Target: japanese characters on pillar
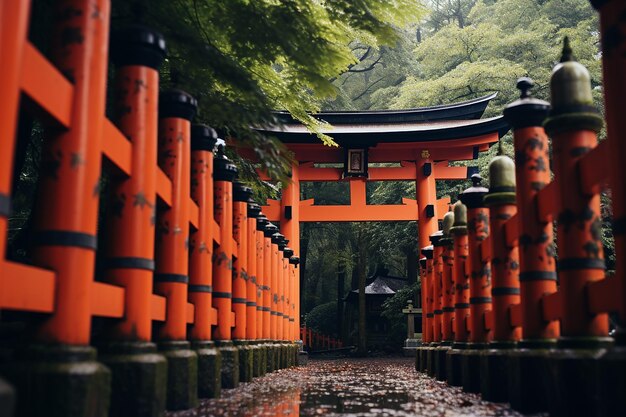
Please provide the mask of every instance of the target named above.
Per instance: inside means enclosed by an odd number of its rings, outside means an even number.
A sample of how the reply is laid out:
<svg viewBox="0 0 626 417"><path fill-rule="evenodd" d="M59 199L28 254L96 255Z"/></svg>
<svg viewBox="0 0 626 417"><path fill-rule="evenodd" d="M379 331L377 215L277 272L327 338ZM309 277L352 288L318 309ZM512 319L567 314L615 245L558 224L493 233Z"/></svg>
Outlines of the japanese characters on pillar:
<svg viewBox="0 0 626 417"><path fill-rule="evenodd" d="M454 339L453 321L454 311L454 258L455 256L453 242L450 231L454 222L454 212L449 212L444 215L443 224L443 235L439 243L443 246L442 263L442 343L451 344Z"/></svg>
<svg viewBox="0 0 626 417"><path fill-rule="evenodd" d="M607 313L593 314L584 306L586 301L585 287L588 283L604 279L605 273L604 251L601 240L602 232L599 193L583 194L576 179L578 160L598 145L597 134L603 127L602 117L593 105L590 75L584 66L573 60L569 42L566 37L561 62L554 68L550 82L552 108L545 122L545 129L553 141L553 163L559 197L561 202L557 226L559 289L561 295L561 336L558 341L559 347L596 347L609 343L608 332L608 317Z"/></svg>
<svg viewBox="0 0 626 417"><path fill-rule="evenodd" d="M265 275L265 260L264 256L265 236L265 228L269 223L265 215L261 211L257 218L257 231L256 235L257 241L257 284L256 286L257 304L256 308L257 312L257 339L266 339L265 334L266 330L265 325L265 311L264 288L266 284Z"/></svg>
<svg viewBox="0 0 626 417"><path fill-rule="evenodd" d="M218 136L214 129L207 125L192 125L191 134L191 174L191 197L198 207L198 229L190 235L189 300L194 306L194 322L190 329L190 339L197 341L212 340L212 293L213 275L212 266L213 244L214 198L213 169L214 149Z"/></svg>
<svg viewBox="0 0 626 417"><path fill-rule="evenodd" d="M469 277L468 254L467 208L462 202L458 201L454 206L454 224L450 231L453 237L455 262L454 263L454 287L455 293L454 316L454 337L455 345L463 345L468 342L469 332L470 310L469 297Z"/></svg>
<svg viewBox="0 0 626 417"><path fill-rule="evenodd" d="M490 183L489 193L485 196L484 201L490 211L490 216L492 255L491 259L492 269L492 287L491 291L493 298L492 304L494 328L492 346L496 345L500 347L512 345L521 338L521 327L512 325L510 319L512 306L520 303L519 274L519 257L517 245L509 245L504 226L516 214L517 210L515 203L515 167L513 162L508 156L498 155L489 163Z"/></svg>
<svg viewBox="0 0 626 417"><path fill-rule="evenodd" d="M264 227L264 243L263 247L264 269L264 282L263 291L263 329L264 339L269 340L274 338L273 333L275 330L275 319L272 325L272 316L273 306L272 293L275 283L275 275L277 252L275 256L273 250L276 245L272 245L272 235L277 233L278 228L270 222Z"/></svg>
<svg viewBox="0 0 626 417"><path fill-rule="evenodd" d="M139 341L151 341L152 327L151 302L153 284L155 232L157 153L159 67L165 56L165 42L160 34L144 27L130 27L115 34L112 44L112 59L117 67L115 83L115 102L116 124L120 131L132 140L131 172L143 173L126 178L111 178L111 201L118 207L107 217L108 238L105 245L104 279L108 282L125 288L124 317L113 325L111 336L116 340Z"/></svg>
<svg viewBox="0 0 626 417"><path fill-rule="evenodd" d="M236 181L233 185L233 237L237 245L237 257L234 263L233 280L233 290L232 305L235 316L235 321L233 331L233 339L240 340L246 339L247 309L247 285L249 280L248 269L248 229L248 219L247 215L248 209L248 203L252 194L252 189Z"/></svg>
<svg viewBox="0 0 626 417"><path fill-rule="evenodd" d="M517 87L521 92L520 98L507 106L503 112L505 119L513 126L516 178L516 197L518 216L523 227L519 237L521 313L522 317L522 339L519 346L551 345L559 334L559 324L557 320L548 321L544 320L540 298L556 291L556 266L552 219L540 219L535 204L535 195L551 181L548 138L542 126L550 108L550 103L530 97L530 91L534 82L528 78L520 78L517 83Z"/></svg>
<svg viewBox="0 0 626 417"><path fill-rule="evenodd" d="M237 174L237 167L225 156L223 146L219 146L214 159L214 201L215 219L220 227L220 244L214 253L213 268L213 303L218 312L218 322L213 332L213 339L227 341L232 339L232 328L234 324L231 319L232 309L232 292L233 282L232 277L233 263L232 258L233 252L232 248L233 240L233 182Z"/></svg>
<svg viewBox="0 0 626 417"><path fill-rule="evenodd" d="M438 343L442 342L442 325L443 313L442 309L443 274L443 261L442 257L444 248L441 240L443 236L443 231L438 231L430 235L430 240L434 248L433 259L433 283L432 287L433 299L433 312L434 316L433 325L433 342Z"/></svg>
<svg viewBox="0 0 626 417"><path fill-rule="evenodd" d="M156 221L156 271L154 275L155 292L166 297L166 321L158 328L158 338L163 341L186 341L189 268L189 233L191 173L189 168L191 155L190 122L197 110L197 102L192 96L182 90L170 90L162 93L159 98L159 145L158 164L172 183L172 204L170 208L158 211Z"/></svg>
<svg viewBox="0 0 626 417"><path fill-rule="evenodd" d="M492 336L491 329L486 326L485 314L491 310L491 266L489 261L483 261L479 245L489 236L489 212L483 201L484 197L489 190L481 185L482 179L479 174L474 174L471 178L473 185L461 193L460 200L467 207L469 256L470 274L470 305L471 331L468 340L473 347L486 347Z"/></svg>
<svg viewBox="0 0 626 417"><path fill-rule="evenodd" d="M257 334L259 313L257 315L257 306L258 276L257 269L259 253L258 249L257 230L257 219L261 212L261 207L257 204L252 202L248 202L247 207L248 225L247 229L248 233L248 242L247 259L248 277L246 295L246 339L253 340L260 338Z"/></svg>
<svg viewBox="0 0 626 417"><path fill-rule="evenodd" d="M425 319L422 331L423 333L423 342L428 343L433 342L434 312L434 298L433 294L434 280L433 254L434 250L433 245L425 246L421 251L422 255L426 258L426 263L425 272L422 281L422 291L424 302L422 306L422 315Z"/></svg>
<svg viewBox="0 0 626 417"><path fill-rule="evenodd" d="M52 37L52 61L63 74L72 74L73 93L69 128L47 135L42 152L42 174L39 179L37 200L34 217L33 255L35 264L56 272L55 305L54 313L38 328L37 337L44 342L79 345L86 345L90 342L91 319L91 298L97 240L96 236L100 193L101 147L105 107L108 40L110 5L106 0L92 2L78 1L57 4L59 15L69 6L76 12L62 19L57 19ZM79 35L81 42L67 41L65 35L68 31ZM94 19L87 7L99 7L100 14Z"/></svg>

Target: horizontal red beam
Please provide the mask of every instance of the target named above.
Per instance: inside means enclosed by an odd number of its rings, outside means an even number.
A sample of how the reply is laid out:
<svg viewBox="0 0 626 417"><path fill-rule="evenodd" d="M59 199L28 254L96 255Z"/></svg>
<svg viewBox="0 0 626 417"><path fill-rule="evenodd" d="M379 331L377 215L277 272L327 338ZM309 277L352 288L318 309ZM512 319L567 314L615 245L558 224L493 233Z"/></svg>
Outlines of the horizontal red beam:
<svg viewBox="0 0 626 417"><path fill-rule="evenodd" d="M2 309L49 313L53 312L54 306L55 272L27 265L0 260L0 308Z"/></svg>

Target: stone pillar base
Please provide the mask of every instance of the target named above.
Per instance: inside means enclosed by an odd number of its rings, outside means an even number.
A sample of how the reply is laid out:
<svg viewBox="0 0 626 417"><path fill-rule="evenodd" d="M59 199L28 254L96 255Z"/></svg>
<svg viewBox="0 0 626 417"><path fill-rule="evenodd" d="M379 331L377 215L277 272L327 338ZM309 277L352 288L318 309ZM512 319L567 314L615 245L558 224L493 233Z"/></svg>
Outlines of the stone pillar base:
<svg viewBox="0 0 626 417"><path fill-rule="evenodd" d="M17 415L27 417L108 417L110 398L111 373L107 367L96 361L96 349L87 346L53 345L38 344L29 346L18 353L14 361L3 365L3 374L19 394L16 410Z"/></svg>
<svg viewBox="0 0 626 417"><path fill-rule="evenodd" d="M483 348L487 345L472 344L468 344L468 349L463 351L461 361L462 385L464 392L480 393L480 382L481 378L480 369L480 358Z"/></svg>
<svg viewBox="0 0 626 417"><path fill-rule="evenodd" d="M297 366L304 366L308 364L308 354L307 352L303 350L299 350L297 354Z"/></svg>
<svg viewBox="0 0 626 417"><path fill-rule="evenodd" d="M272 341L267 341L267 362L266 373L270 373L278 369L277 366L277 345Z"/></svg>
<svg viewBox="0 0 626 417"><path fill-rule="evenodd" d="M549 380L548 403L548 408L551 417L557 417L579 415L592 416L600 407L598 386L597 382L593 376L599 374L600 358L606 353L606 349L598 348L590 348L588 349L558 349L551 351L548 359L550 365L549 369L551 376ZM556 346L562 344L560 339Z"/></svg>
<svg viewBox="0 0 626 417"><path fill-rule="evenodd" d="M518 345L519 349L515 349L511 351L509 361L510 365L508 386L509 394L508 398L512 408L524 414L536 413L547 410L547 394L549 374L548 369L548 361L549 347L553 347L554 343L538 342L531 344L537 348L524 348L530 343L521 341Z"/></svg>
<svg viewBox="0 0 626 417"><path fill-rule="evenodd" d="M4 380L0 379L0 417L12 417L15 410L15 392L12 386L7 383Z"/></svg>
<svg viewBox="0 0 626 417"><path fill-rule="evenodd" d="M198 396L201 398L219 398L221 391L221 374L222 360L220 351L215 346L214 341L193 341L191 346L198 356Z"/></svg>
<svg viewBox="0 0 626 417"><path fill-rule="evenodd" d="M255 348L253 352L253 362L254 360L253 375L255 377L259 377L265 375L267 366L267 346L261 341L258 340L254 342Z"/></svg>
<svg viewBox="0 0 626 417"><path fill-rule="evenodd" d="M429 376L434 377L436 373L436 350L440 343L433 343L426 349L426 371Z"/></svg>
<svg viewBox="0 0 626 417"><path fill-rule="evenodd" d="M442 344L436 348L434 352L435 366L435 378L440 381L445 381L447 377L446 372L446 357L447 353L451 348L451 343L443 342L447 344Z"/></svg>
<svg viewBox="0 0 626 417"><path fill-rule="evenodd" d="M235 388L239 385L239 355L238 350L230 340L220 340L214 342L220 352L222 360L221 373L221 386L226 389Z"/></svg>
<svg viewBox="0 0 626 417"><path fill-rule="evenodd" d="M596 381L600 394L600 408L597 415L600 417L606 417L618 415L626 410L626 380L626 345L618 345L606 351L601 357L599 371Z"/></svg>
<svg viewBox="0 0 626 417"><path fill-rule="evenodd" d="M168 364L167 391L167 409L172 411L189 409L198 406L198 357L196 353L190 349L191 344L187 341L163 341L158 343L158 350L166 357Z"/></svg>
<svg viewBox="0 0 626 417"><path fill-rule="evenodd" d="M454 386L462 386L462 367L461 360L463 351L466 347L466 344L459 344L455 343L450 350L446 353L446 369L447 381L449 385Z"/></svg>
<svg viewBox="0 0 626 417"><path fill-rule="evenodd" d="M509 361L511 352L515 345L514 343L506 344L497 344L491 343L488 350L483 351L480 360L480 391L483 399L492 402L508 402L509 398L508 384L509 374L511 367Z"/></svg>
<svg viewBox="0 0 626 417"><path fill-rule="evenodd" d="M239 382L248 382L252 381L254 370L253 368L254 364L253 350L251 346L248 341L242 340L234 340L233 342L239 353Z"/></svg>
<svg viewBox="0 0 626 417"><path fill-rule="evenodd" d="M110 415L124 417L157 417L162 415L166 407L168 363L165 357L157 352L157 347L154 343L146 342L120 342L104 343L100 348L100 359L112 372Z"/></svg>

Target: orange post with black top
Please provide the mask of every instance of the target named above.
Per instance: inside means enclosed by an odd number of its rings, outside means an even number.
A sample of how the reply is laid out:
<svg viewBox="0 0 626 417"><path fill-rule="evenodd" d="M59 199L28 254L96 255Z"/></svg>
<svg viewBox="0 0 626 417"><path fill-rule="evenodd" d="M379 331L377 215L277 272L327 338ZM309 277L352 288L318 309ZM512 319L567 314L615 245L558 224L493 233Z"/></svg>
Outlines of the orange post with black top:
<svg viewBox="0 0 626 417"><path fill-rule="evenodd" d="M433 276L434 272L433 265L433 246L429 245L421 249L421 253L426 259L426 264L422 281L423 304L422 307L423 314L426 319L423 329L423 339L425 343L429 343L433 341L433 322L434 318L433 305L433 289L434 281Z"/></svg>
<svg viewBox="0 0 626 417"><path fill-rule="evenodd" d="M159 113L159 145L158 164L172 182L172 207L158 212L156 222L156 253L155 292L167 298L165 322L158 328L157 339L167 341L186 340L189 254L189 237L190 201L189 194L191 186L190 175L191 142L190 137L190 121L194 116L197 106L196 99L181 90L170 90L160 94Z"/></svg>
<svg viewBox="0 0 626 417"><path fill-rule="evenodd" d="M247 284L249 279L248 270L248 229L248 219L247 215L248 207L248 202L252 194L252 189L236 181L233 186L233 236L237 245L237 258L234 265L233 282L233 296L232 300L235 317L235 324L233 330L233 338L240 340L246 339L247 309L246 305L247 299Z"/></svg>
<svg viewBox="0 0 626 417"><path fill-rule="evenodd" d="M264 297L265 275L265 264L264 251L265 241L264 230L268 223L267 219L263 213L260 213L257 218L256 229L257 271L256 300L257 304L257 339L265 339L265 322Z"/></svg>
<svg viewBox="0 0 626 417"><path fill-rule="evenodd" d="M455 255L454 250L453 240L450 234L450 230L454 221L454 215L451 211L444 215L443 230L443 236L439 243L441 243L443 248L442 261L442 343L451 345L454 339L453 325L454 307L454 259Z"/></svg>
<svg viewBox="0 0 626 417"><path fill-rule="evenodd" d="M247 259L248 277L246 293L246 339L251 340L255 340L259 338L257 334L258 318L261 315L257 313L257 300L258 282L259 276L257 272L258 257L259 257L257 234L257 218L261 211L260 207L257 203L247 202L247 213L248 219L247 230L248 234L247 239L248 246L247 253Z"/></svg>
<svg viewBox="0 0 626 417"><path fill-rule="evenodd" d="M431 235L430 238L434 248L433 259L433 296L433 312L434 316L433 335L433 342L440 343L442 340L442 292L443 270L443 262L442 258L443 252L443 247L440 242L443 234L440 230Z"/></svg>
<svg viewBox="0 0 626 417"><path fill-rule="evenodd" d="M267 340L273 339L272 312L273 301L271 291L273 291L273 272L275 269L276 258L273 254L272 235L277 232L278 228L272 224L268 222L264 229L263 250L264 268L264 281L262 299L263 297L263 338Z"/></svg>
<svg viewBox="0 0 626 417"><path fill-rule="evenodd" d="M490 211L490 231L492 275L492 306L493 340L489 345L490 350L484 353L480 370L482 398L491 401L503 402L508 400L508 350L513 349L521 336L521 326L517 323L512 323L513 309L519 306L520 299L519 278L519 255L516 239L508 239L505 226L508 222L515 221L517 210L515 203L515 167L513 162L508 156L500 155L494 158L489 165L490 177L490 189L484 200Z"/></svg>
<svg viewBox="0 0 626 417"><path fill-rule="evenodd" d="M194 322L190 328L190 338L195 341L208 341L212 339L212 304L213 278L212 263L214 234L213 223L214 219L213 170L214 147L217 141L217 134L213 128L205 125L193 125L191 131L191 174L191 198L197 205L199 210L198 229L191 234L190 238L189 299L194 306Z"/></svg>
<svg viewBox="0 0 626 417"><path fill-rule="evenodd" d="M293 322L292 306L293 302L293 268L290 263L290 258L293 256L294 252L290 247L286 247L283 251L284 285L284 289L285 297L283 313L284 331L283 329L282 339L286 341L294 341L293 332L292 326Z"/></svg>
<svg viewBox="0 0 626 417"><path fill-rule="evenodd" d="M455 270L454 276L455 302L454 306L455 310L454 317L454 339L455 343L452 347L463 347L468 340L469 334L468 324L470 320L469 285L468 245L467 228L467 207L459 201L454 205L454 224L451 230L453 236L455 260L454 265Z"/></svg>
<svg viewBox="0 0 626 417"><path fill-rule="evenodd" d="M39 179L33 238L35 264L56 271L55 306L53 314L39 327L37 338L45 342L75 345L86 345L90 342L91 319L91 300L97 239L96 235L100 192L101 150L105 106L110 4L107 0L88 1L75 0L61 2L57 5L55 28L52 38L52 59L57 68L73 82L73 101L71 113L71 126L47 137L42 150L42 171ZM3 34L3 46L13 47ZM92 17L94 7L99 11L96 17ZM3 12L9 8L3 4Z"/></svg>

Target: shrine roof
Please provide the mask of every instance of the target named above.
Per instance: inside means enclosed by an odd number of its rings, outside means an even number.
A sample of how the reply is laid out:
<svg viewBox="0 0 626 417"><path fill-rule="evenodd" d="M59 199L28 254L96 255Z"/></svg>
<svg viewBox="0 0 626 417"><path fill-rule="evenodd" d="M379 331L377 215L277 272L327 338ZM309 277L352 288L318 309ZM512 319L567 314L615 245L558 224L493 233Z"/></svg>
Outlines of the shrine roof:
<svg viewBox="0 0 626 417"><path fill-rule="evenodd" d="M443 120L426 122L396 123L377 123L347 124L324 127L320 131L331 137L340 145L372 146L379 143L426 142L468 138L497 133L500 138L511 128L502 116L492 118L472 120ZM272 126L256 128L256 130L275 136L284 143L320 143L319 138L302 124L287 124L282 126Z"/></svg>
<svg viewBox="0 0 626 417"><path fill-rule="evenodd" d="M311 114L313 117L333 125L376 124L384 124L426 122L440 120L459 120L480 119L490 101L497 96L497 92L489 95L466 101L449 104L398 110L347 111L328 111ZM274 115L281 124L299 124L287 111L274 111Z"/></svg>

